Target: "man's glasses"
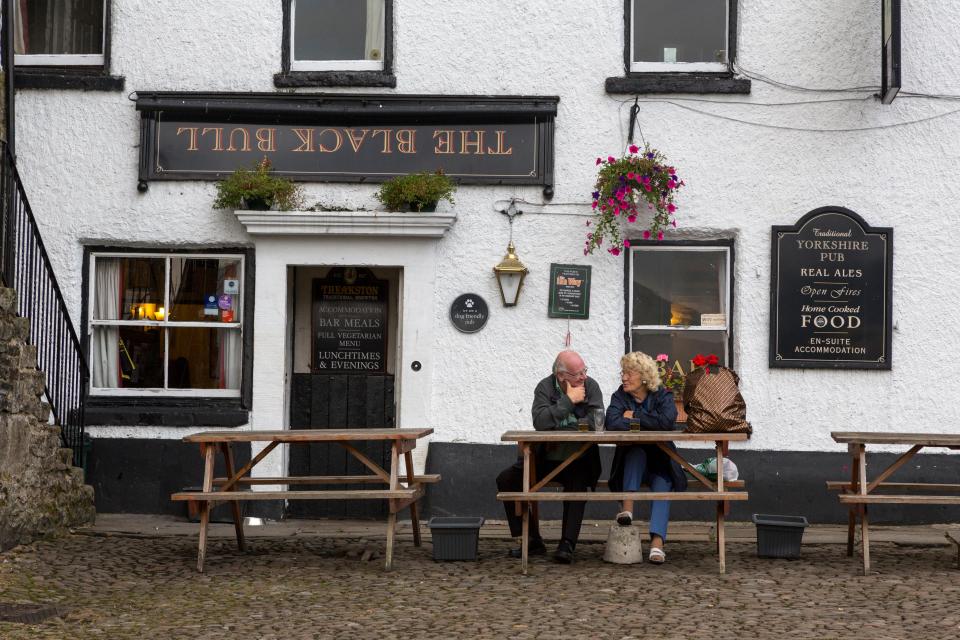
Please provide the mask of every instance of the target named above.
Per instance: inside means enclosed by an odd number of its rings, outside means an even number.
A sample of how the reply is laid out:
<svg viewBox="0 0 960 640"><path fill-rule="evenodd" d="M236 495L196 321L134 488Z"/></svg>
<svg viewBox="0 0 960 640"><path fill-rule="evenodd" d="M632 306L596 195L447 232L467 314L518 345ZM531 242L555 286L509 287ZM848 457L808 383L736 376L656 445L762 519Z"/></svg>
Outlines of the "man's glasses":
<svg viewBox="0 0 960 640"><path fill-rule="evenodd" d="M588 369L585 366L582 370L575 372L560 371L559 374L573 379L586 378Z"/></svg>

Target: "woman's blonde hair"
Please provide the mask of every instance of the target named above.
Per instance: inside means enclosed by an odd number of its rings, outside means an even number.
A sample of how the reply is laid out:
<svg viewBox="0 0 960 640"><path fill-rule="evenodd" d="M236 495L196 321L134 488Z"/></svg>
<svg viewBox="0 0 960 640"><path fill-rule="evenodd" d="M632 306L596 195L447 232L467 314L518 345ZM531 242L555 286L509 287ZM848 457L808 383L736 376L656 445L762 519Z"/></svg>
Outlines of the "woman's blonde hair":
<svg viewBox="0 0 960 640"><path fill-rule="evenodd" d="M620 363L622 370L638 373L641 377L649 391L655 391L661 386L661 380L656 362L648 355L642 352L637 351L625 354L621 359Z"/></svg>

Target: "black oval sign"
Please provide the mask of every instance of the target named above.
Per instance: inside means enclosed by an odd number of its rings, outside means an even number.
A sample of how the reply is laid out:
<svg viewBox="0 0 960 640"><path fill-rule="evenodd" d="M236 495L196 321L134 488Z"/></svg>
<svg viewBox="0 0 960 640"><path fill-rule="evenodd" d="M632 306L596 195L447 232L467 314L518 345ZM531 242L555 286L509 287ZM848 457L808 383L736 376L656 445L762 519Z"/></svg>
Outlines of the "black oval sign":
<svg viewBox="0 0 960 640"><path fill-rule="evenodd" d="M450 318L455 328L464 333L473 333L482 329L486 324L489 314L488 306L484 299L475 293L465 293L455 299L450 308Z"/></svg>

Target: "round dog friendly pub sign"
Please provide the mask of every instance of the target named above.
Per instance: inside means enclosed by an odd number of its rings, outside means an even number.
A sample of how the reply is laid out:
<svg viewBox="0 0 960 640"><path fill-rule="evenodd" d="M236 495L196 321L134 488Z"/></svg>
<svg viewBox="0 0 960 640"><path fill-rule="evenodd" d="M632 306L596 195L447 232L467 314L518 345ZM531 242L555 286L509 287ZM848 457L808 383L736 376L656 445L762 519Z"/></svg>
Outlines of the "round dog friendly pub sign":
<svg viewBox="0 0 960 640"><path fill-rule="evenodd" d="M475 293L465 293L455 299L450 308L450 318L455 328L464 333L473 333L482 329L485 325L489 316L488 306L484 299Z"/></svg>

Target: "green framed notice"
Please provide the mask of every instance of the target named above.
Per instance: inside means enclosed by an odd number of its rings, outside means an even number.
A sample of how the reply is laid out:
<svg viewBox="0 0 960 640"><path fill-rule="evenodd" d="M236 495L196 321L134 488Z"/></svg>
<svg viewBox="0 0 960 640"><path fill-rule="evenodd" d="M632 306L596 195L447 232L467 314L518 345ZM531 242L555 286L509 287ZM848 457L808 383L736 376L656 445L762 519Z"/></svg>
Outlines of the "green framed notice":
<svg viewBox="0 0 960 640"><path fill-rule="evenodd" d="M548 317L554 318L589 319L589 302L590 298L591 266L585 265L550 264L550 285L548 311Z"/></svg>

